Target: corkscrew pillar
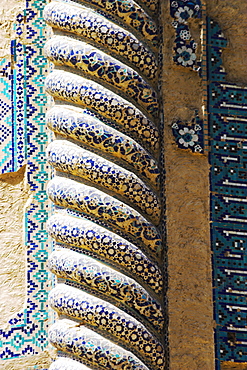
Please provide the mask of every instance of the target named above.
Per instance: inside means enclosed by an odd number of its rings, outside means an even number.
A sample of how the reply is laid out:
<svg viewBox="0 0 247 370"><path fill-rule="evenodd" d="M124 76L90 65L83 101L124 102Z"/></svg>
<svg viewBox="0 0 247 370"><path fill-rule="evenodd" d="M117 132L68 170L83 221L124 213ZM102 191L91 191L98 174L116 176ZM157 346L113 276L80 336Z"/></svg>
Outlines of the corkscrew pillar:
<svg viewBox="0 0 247 370"><path fill-rule="evenodd" d="M159 68L158 63L159 42L158 25L158 0L81 0L76 2L51 1L45 8L45 20L54 29L54 35L46 44L45 53L50 61L54 63L54 70L46 79L46 91L55 99L55 105L47 113L47 125L55 134L55 140L47 147L48 160L55 170L55 175L48 185L48 194L54 205L55 210L47 225L48 231L55 241L55 249L49 259L49 268L57 277L57 285L50 293L49 302L59 318L49 331L50 342L58 349L58 358L49 369L97 369L162 370L166 369L164 282L164 242L162 234L162 218L163 206L160 173L160 101L158 87Z"/></svg>

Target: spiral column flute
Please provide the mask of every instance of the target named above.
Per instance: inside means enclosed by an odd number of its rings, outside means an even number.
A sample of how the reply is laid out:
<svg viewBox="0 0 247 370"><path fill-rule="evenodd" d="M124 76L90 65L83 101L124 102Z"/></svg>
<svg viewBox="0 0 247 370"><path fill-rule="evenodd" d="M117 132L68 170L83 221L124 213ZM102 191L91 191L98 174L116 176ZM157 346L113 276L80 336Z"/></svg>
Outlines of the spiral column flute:
<svg viewBox="0 0 247 370"><path fill-rule="evenodd" d="M49 269L57 276L57 284L50 294L49 303L58 314L58 319L50 329L49 335L51 343L58 349L58 359L51 365L50 370L71 369L162 370L166 368L164 339L165 325L163 251L164 245L161 228L163 206L161 197L159 160L160 152L158 73L158 59L159 39L157 22L158 0L81 0L76 2L70 1L53 1L45 7L45 21L53 27L54 35L45 45L45 53L50 61L54 63L54 71L47 76L46 91L55 99L55 105L47 113L47 125L55 134L55 140L47 147L48 160L55 170L55 175L48 185L48 194L54 205L55 210L47 225L48 231L55 241L55 249L49 259Z"/></svg>

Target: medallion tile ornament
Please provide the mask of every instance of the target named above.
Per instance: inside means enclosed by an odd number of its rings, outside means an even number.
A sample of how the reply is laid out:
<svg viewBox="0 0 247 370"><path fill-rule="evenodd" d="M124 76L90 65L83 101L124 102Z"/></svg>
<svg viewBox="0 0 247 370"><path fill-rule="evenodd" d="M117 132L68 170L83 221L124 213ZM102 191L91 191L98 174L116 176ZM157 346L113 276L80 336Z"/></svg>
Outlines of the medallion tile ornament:
<svg viewBox="0 0 247 370"><path fill-rule="evenodd" d="M189 149L195 153L203 153L204 144L203 125L203 121L201 120L196 111L195 118L190 123L186 125L179 121L172 123L172 131L176 141L176 143L180 149Z"/></svg>
<svg viewBox="0 0 247 370"><path fill-rule="evenodd" d="M197 51L197 44L192 37L189 27L189 20L192 18L201 18L201 0L178 0L176 1L170 0L170 13L173 19L174 19L172 23L175 29L176 35L174 43L174 55L173 59L176 64L185 67L190 68L196 71L200 71L201 67L200 63L197 59L196 53Z"/></svg>
<svg viewBox="0 0 247 370"><path fill-rule="evenodd" d="M128 369L164 370L166 365L164 274L164 243L162 233L162 203L159 162L160 152L160 97L157 89L158 69L157 53L159 48L158 19L154 14L158 9L158 1L153 1L83 0L79 2L53 1L46 6L45 17L48 24L53 27L55 35L46 43L45 52L48 59L54 63L54 71L46 78L46 91L55 99L55 106L47 112L47 125L55 134L55 139L47 148L48 161L56 171L47 188L48 195L53 202L55 213L48 221L47 230L55 240L55 250L50 256L48 264L50 270L56 275L58 283L49 296L50 305L59 314L59 319L50 329L50 341L58 349L58 358L49 369Z"/></svg>

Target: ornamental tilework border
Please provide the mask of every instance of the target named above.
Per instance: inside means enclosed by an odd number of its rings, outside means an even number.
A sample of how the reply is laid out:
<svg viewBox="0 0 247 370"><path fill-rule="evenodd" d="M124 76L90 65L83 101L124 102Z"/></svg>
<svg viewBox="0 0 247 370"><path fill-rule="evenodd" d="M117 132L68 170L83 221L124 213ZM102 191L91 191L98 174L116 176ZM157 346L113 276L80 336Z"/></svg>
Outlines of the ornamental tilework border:
<svg viewBox="0 0 247 370"><path fill-rule="evenodd" d="M27 168L27 179L31 190L35 192L31 203L25 212L25 242L27 253L27 279L26 306L24 310L10 319L7 330L0 330L0 360L10 359L42 353L48 345L47 335L48 323L48 313L47 298L50 282L46 268L47 255L50 249L45 224L48 217L49 209L45 185L50 173L45 156L45 150L48 140L48 131L45 125L45 118L47 97L44 91L44 81L48 66L47 61L43 54L43 48L46 37L46 29L43 17L43 9L46 2L41 0L26 1L24 12L18 14L15 25L16 38L11 43L11 56L2 60L0 64L0 84L1 88L0 103L0 112L2 137L0 143L2 155L0 162L1 173L6 173L16 171L26 164Z"/></svg>
<svg viewBox="0 0 247 370"><path fill-rule="evenodd" d="M209 18L207 24L207 71L209 83L208 90L209 136L209 144L210 148L209 157L211 168L210 180L211 188L211 240L213 255L214 312L216 324L215 334L216 352L216 369L220 369L220 361L247 362L247 357L246 298L247 234L246 224L247 220L246 190L247 146L246 142L247 132L247 119L246 115L247 97L247 88L226 82L226 76L221 59L222 49L227 46L227 41L222 33L218 24Z"/></svg>

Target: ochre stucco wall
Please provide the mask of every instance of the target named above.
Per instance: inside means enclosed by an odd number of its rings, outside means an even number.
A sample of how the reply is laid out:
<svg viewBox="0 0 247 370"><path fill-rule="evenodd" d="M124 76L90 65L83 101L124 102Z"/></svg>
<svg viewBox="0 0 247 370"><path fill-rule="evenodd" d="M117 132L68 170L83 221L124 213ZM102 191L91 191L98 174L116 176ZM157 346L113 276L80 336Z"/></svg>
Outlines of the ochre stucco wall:
<svg viewBox="0 0 247 370"><path fill-rule="evenodd" d="M174 120L182 120L186 125L194 116L194 110L197 109L202 118L202 101L203 89L202 82L197 73L182 67L177 67L172 61L172 52L175 32L171 24L172 20L169 16L168 1L163 6L164 32L164 54L163 85L165 124L165 137L166 199L168 258L168 300L170 359L170 370L212 370L214 366L213 319L212 302L211 267L210 235L209 230L209 165L206 155L194 154L189 150L178 149L176 145L172 134L171 125ZM198 39L200 34L200 21L193 21L193 37Z"/></svg>
<svg viewBox="0 0 247 370"><path fill-rule="evenodd" d="M18 172L0 175L0 239L1 241L0 256L1 263L0 278L0 329L6 328L7 323L11 317L23 310L25 302L26 286L26 253L24 243L24 230L23 226L24 218L24 209L31 195L25 180L25 166L18 171Z"/></svg>
<svg viewBox="0 0 247 370"><path fill-rule="evenodd" d="M16 21L16 17L21 10L24 9L25 3L23 0L0 0L0 29L1 33L0 42L0 58L4 57L8 55L9 55L10 46L10 42L12 38L16 35L15 34L13 27L14 22Z"/></svg>
<svg viewBox="0 0 247 370"><path fill-rule="evenodd" d="M38 355L28 356L21 358L13 360L6 360L2 361L1 366L0 368L4 370L21 370L46 369L48 368L50 363L51 363L51 352L45 351Z"/></svg>
<svg viewBox="0 0 247 370"><path fill-rule="evenodd" d="M228 48L225 49L223 53L223 61L225 69L227 73L227 80L238 84L242 86L247 86L247 80L246 66L247 56L247 1L245 0L224 1L220 0L207 0L207 11L208 15L218 22L224 34L228 41Z"/></svg>
<svg viewBox="0 0 247 370"><path fill-rule="evenodd" d="M193 110L197 108L202 116L203 83L196 73L174 65L171 54L174 38L174 32L169 15L169 1L163 3L164 37L164 58L163 81L165 124L165 144L167 216L168 272L169 277L168 288L168 301L170 356L170 370L211 370L215 369L214 360L214 351L213 330L214 326L212 304L211 257L209 223L209 167L207 155L193 154L188 150L181 150L177 148L171 130L171 124L173 120L189 121L193 116ZM246 33L247 9L247 0L228 1L216 0L206 0L207 14L218 22L229 42L228 48L223 52L223 60L229 81L242 85L247 83L246 67L247 53ZM222 363L222 370L239 369L247 369L247 364ZM194 38L198 37L200 21L193 21L192 30Z"/></svg>
<svg viewBox="0 0 247 370"><path fill-rule="evenodd" d="M0 238L1 242L0 255L1 264L0 277L0 329L8 330L8 321L16 314L23 311L26 305L26 249L24 241L24 213L32 198L33 194L29 189L26 181L25 174L26 166L23 166L19 171L0 175ZM0 369L5 370L27 370L40 369L46 369L51 361L52 352L45 351L37 355L31 356L31 355L20 358L8 360L1 360L0 365Z"/></svg>

